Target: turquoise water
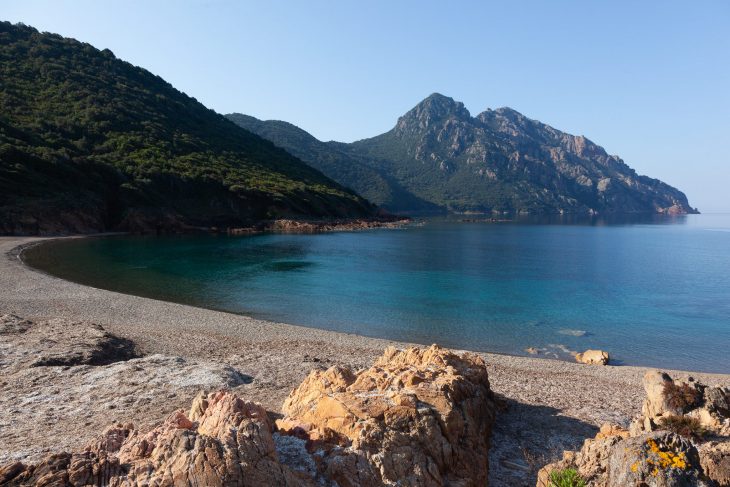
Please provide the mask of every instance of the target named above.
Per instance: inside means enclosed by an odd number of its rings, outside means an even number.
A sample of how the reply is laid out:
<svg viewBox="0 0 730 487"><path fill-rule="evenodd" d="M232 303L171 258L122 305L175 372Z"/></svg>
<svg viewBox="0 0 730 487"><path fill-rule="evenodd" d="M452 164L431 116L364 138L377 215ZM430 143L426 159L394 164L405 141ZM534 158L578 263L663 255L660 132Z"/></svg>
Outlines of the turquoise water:
<svg viewBox="0 0 730 487"><path fill-rule="evenodd" d="M371 336L502 353L523 354L526 347L539 347L545 356L567 358L567 350L606 349L618 363L730 373L730 216L721 215L695 215L645 223L611 223L591 221L584 224L497 223L433 220L407 229L309 235L114 237L55 242L30 249L25 256L30 265L71 280L102 288L256 316L261 318Z"/></svg>

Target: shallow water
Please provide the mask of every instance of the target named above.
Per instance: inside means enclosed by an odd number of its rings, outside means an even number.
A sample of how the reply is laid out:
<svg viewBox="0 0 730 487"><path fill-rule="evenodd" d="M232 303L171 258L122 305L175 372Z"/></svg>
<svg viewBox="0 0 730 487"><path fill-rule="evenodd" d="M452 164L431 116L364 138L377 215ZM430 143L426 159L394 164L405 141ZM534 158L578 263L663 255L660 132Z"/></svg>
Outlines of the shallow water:
<svg viewBox="0 0 730 487"><path fill-rule="evenodd" d="M96 287L256 316L261 318L371 336L479 350L525 355L525 347L539 348L544 355L566 357L569 351L596 348L608 350L617 363L730 373L730 215L693 215L647 221L589 221L570 224L535 222L463 222L451 220L429 220L423 225L404 229L310 235L116 237L57 241L30 249L25 256L27 263L57 276Z"/></svg>

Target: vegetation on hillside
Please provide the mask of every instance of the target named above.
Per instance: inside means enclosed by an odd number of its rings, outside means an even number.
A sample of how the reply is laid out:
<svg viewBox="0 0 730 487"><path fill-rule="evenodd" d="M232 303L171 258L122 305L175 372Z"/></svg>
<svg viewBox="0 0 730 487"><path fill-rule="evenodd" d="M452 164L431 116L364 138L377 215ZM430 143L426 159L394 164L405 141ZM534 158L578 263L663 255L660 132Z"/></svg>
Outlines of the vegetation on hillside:
<svg viewBox="0 0 730 487"><path fill-rule="evenodd" d="M90 45L52 34L40 33L31 27L1 22L0 27L0 221L0 233L30 232L98 231L112 229L144 229L185 225L240 225L257 220L282 216L329 217L367 216L374 214L374 206L273 144L241 128L176 89L159 77L116 58L109 50L99 50Z"/></svg>
<svg viewBox="0 0 730 487"><path fill-rule="evenodd" d="M442 95L432 94L400 118L393 129L381 135L351 143L321 142L302 130L286 122L260 120L242 115L229 115L230 119L293 153L312 166L391 211L406 212L433 211L517 213L539 214L678 213L694 212L682 192L658 180L639 175L618 157L607 154L605 150L584 137L567 134L507 108L487 110L473 118L462 104Z"/></svg>
<svg viewBox="0 0 730 487"><path fill-rule="evenodd" d="M438 205L422 200L403 188L394 178L372 166L371 162L355 154L347 153L348 144L328 143L320 141L304 130L288 122L272 120L264 121L248 115L234 113L227 115L227 118L242 127L270 141L298 157L311 166L319 170L339 183L350 188L370 201L393 212L418 212L439 211Z"/></svg>

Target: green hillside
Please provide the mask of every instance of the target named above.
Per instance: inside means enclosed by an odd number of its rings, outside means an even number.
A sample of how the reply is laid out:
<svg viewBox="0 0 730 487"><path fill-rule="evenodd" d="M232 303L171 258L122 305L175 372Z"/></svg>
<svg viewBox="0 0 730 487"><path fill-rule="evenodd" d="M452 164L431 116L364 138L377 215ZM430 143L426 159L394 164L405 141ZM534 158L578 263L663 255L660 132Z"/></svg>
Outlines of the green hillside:
<svg viewBox="0 0 730 487"><path fill-rule="evenodd" d="M178 90L156 75L116 58L111 52L53 34L41 33L30 27L1 22L0 35L0 233L39 233L171 229L187 226L240 226L262 219L281 217L360 217L374 215L375 209L370 203L264 139L242 129Z"/></svg>
<svg viewBox="0 0 730 487"><path fill-rule="evenodd" d="M235 113L227 115L227 118L242 127L276 144L346 187L350 188L370 201L393 212L421 212L438 210L438 206L419 198L403 188L399 182L371 166L371 162L348 152L344 143L344 151L338 147L339 143L327 143L320 141L304 130L288 122L272 120L264 121L248 115Z"/></svg>

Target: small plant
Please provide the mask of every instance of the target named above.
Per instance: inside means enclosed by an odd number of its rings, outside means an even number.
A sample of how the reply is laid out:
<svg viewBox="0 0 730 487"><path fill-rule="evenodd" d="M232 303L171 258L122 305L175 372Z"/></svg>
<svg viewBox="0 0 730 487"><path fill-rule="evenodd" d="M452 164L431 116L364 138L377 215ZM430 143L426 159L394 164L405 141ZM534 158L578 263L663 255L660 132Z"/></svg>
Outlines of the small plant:
<svg viewBox="0 0 730 487"><path fill-rule="evenodd" d="M550 473L549 478L548 487L585 487L586 485L585 480L578 474L577 470L571 468L567 468L562 470L555 470Z"/></svg>
<svg viewBox="0 0 730 487"><path fill-rule="evenodd" d="M702 397L701 392L695 388L685 383L681 383L678 385L671 381L667 381L664 385L663 392L665 399L667 405L673 409L683 413L687 412L700 404Z"/></svg>
<svg viewBox="0 0 730 487"><path fill-rule="evenodd" d="M696 418L678 415L664 417L659 425L659 428L670 431L687 438L696 440L700 440L707 434L707 430L702 425L700 421Z"/></svg>

